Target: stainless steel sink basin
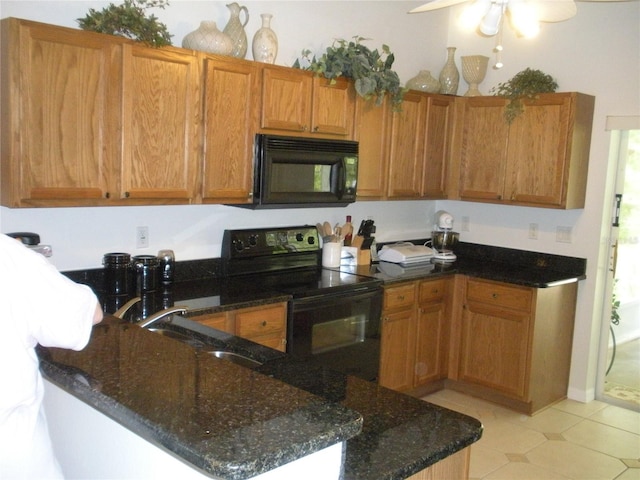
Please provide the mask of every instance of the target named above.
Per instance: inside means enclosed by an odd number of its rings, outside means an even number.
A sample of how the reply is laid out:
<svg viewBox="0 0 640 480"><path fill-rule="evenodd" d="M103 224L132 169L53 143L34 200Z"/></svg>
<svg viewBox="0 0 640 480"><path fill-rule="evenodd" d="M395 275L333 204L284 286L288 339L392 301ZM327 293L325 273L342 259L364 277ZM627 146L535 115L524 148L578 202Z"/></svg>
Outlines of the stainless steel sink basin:
<svg viewBox="0 0 640 480"><path fill-rule="evenodd" d="M148 328L149 331L168 337L184 342L189 342L193 340L187 335L171 330L163 328Z"/></svg>
<svg viewBox="0 0 640 480"><path fill-rule="evenodd" d="M206 352L220 359L226 360L244 367L249 368L254 368L258 367L262 365L262 363L242 355L233 352L220 350L215 350Z"/></svg>

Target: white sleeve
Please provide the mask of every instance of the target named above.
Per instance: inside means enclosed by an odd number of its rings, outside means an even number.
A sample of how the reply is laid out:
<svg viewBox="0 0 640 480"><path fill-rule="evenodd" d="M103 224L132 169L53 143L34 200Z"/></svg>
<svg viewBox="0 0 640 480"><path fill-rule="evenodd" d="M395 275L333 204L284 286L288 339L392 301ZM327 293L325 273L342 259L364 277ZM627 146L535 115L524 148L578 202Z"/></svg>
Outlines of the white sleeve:
<svg viewBox="0 0 640 480"><path fill-rule="evenodd" d="M0 284L2 299L3 313L7 313L8 321L20 323L16 326L26 334L26 341L35 344L80 350L87 344L90 335L97 300L95 295L88 286L77 284L58 272L43 256L28 249L13 239L0 234Z"/></svg>

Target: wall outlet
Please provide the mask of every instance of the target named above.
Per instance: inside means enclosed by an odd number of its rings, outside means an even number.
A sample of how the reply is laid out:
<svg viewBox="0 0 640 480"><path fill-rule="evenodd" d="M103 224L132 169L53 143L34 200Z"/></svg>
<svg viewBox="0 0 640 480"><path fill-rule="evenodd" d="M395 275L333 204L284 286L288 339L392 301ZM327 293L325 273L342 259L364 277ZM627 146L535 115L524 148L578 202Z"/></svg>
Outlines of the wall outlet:
<svg viewBox="0 0 640 480"><path fill-rule="evenodd" d="M149 247L149 230L147 226L138 226L136 229L136 248L140 249Z"/></svg>
<svg viewBox="0 0 640 480"><path fill-rule="evenodd" d="M565 243L572 243L572 227L564 226L558 226L556 230L556 242Z"/></svg>
<svg viewBox="0 0 640 480"><path fill-rule="evenodd" d="M529 229L528 238L531 239L537 240L538 238L538 229L539 227L537 223L530 223L529 225Z"/></svg>
<svg viewBox="0 0 640 480"><path fill-rule="evenodd" d="M470 221L468 216L462 216L461 219L461 228L460 226L461 231L468 232L469 230L469 221Z"/></svg>

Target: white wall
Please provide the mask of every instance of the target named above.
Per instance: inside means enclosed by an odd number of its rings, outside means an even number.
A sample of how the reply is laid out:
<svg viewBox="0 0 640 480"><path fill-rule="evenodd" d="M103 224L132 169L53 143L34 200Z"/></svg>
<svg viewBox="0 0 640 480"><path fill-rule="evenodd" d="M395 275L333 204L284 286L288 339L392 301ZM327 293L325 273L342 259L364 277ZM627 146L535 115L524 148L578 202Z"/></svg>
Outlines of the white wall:
<svg viewBox="0 0 640 480"><path fill-rule="evenodd" d="M527 67L540 69L556 78L562 91L579 91L597 96L590 164L587 204L585 210L563 211L454 202L364 202L342 209L314 209L253 212L224 206L147 207L0 210L0 231L30 230L41 233L43 242L54 245L53 262L61 269L98 267L104 252L122 250L134 253L153 253L160 248L174 248L179 260L217 256L223 228L252 226L343 221L345 214L352 214L356 222L371 215L376 221L379 240L406 239L431 230L431 215L436 208L447 208L460 220L461 215L469 217L470 231L461 233L460 240L588 258L588 279L580 284L569 396L582 401L593 398L601 301L597 276L605 267L599 259L609 240L600 234L602 218L609 215L604 199L609 141L604 125L606 115L637 115L640 111L640 2L578 2L578 15L565 23L543 24L540 36L534 40L516 39L508 25L504 31L503 70L490 70L480 88L483 93ZM259 13L274 13L272 25L281 42L276 64L291 65L305 47L319 53L335 38L348 38L359 35L370 38L369 47L390 46L396 57L395 68L404 83L422 68L438 74L444 62L447 46L457 46L456 58L459 64L461 55L480 54L491 56L495 40L460 31L455 22L460 7L407 16L406 12L422 1L299 1L261 2L240 2L248 7L251 18L247 28L249 39L260 26ZM110 2L0 1L0 17L14 16L74 27L76 18L84 16L89 7L102 8ZM228 18L226 2L172 0L169 9L155 12L174 35L175 45L203 19L216 20L222 29ZM134 232L137 225L150 226L150 249L135 251ZM570 244L555 243L556 226L572 226L574 242ZM528 240L528 223L539 223L539 240ZM462 79L459 94L467 90Z"/></svg>

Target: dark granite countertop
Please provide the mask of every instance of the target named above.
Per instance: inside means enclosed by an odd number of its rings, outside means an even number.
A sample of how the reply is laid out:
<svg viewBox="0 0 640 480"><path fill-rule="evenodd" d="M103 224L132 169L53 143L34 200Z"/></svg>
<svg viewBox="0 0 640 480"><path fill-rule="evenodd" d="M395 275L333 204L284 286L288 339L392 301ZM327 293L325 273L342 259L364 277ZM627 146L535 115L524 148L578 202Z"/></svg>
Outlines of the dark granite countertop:
<svg viewBox="0 0 640 480"><path fill-rule="evenodd" d="M243 479L250 478L355 436L362 430L362 417L358 412L339 403L328 400L255 371L214 357L203 348L202 336L195 334L193 340L187 343L111 318L94 327L89 345L81 352L52 348L39 348L42 370L48 379L152 443L163 447L204 472L221 479ZM205 340L210 347L232 349L262 362L282 358L284 354L218 331L219 339Z"/></svg>
<svg viewBox="0 0 640 480"><path fill-rule="evenodd" d="M39 350L43 372L50 380L148 440L163 446L205 472L227 479L248 478L346 439L343 480L398 480L403 479L472 444L482 436L482 425L475 419L351 376L344 375L199 324L175 315L172 322L163 327L192 337L186 343L110 319L94 328L90 345L81 352L50 348ZM255 369L247 369L205 354L202 345L232 350L264 363Z"/></svg>
<svg viewBox="0 0 640 480"><path fill-rule="evenodd" d="M404 267L400 265L387 262L381 262L370 265L343 265L340 269L346 269L351 273L373 277L381 280L386 284L421 279L433 278L444 275L459 274L502 282L537 288L546 288L586 279L586 260L580 258L472 244L461 243L456 248L457 261L450 263L436 263L432 262ZM416 244L425 243L423 239L412 241Z"/></svg>

